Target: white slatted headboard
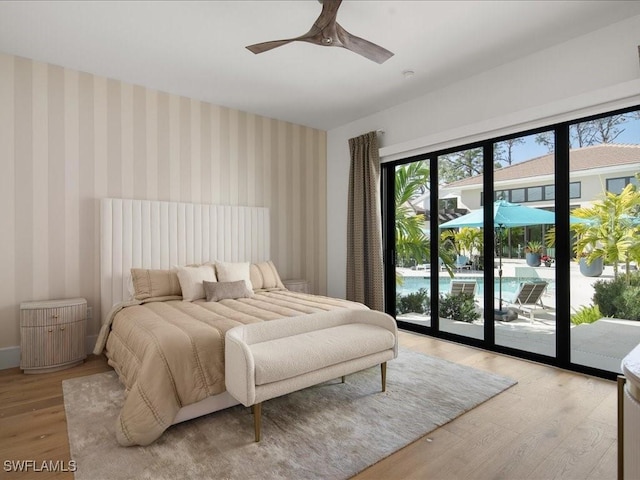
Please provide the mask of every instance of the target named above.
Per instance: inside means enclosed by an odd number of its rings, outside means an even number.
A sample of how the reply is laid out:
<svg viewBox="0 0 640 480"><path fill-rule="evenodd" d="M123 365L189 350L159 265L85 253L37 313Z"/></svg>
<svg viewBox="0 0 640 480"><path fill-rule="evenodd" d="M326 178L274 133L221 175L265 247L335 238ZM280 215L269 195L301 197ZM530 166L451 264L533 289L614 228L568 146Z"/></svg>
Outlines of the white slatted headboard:
<svg viewBox="0 0 640 480"><path fill-rule="evenodd" d="M130 268L170 269L174 266L218 260L232 262L248 261L253 262L270 260L270 234L269 209L260 207L226 206L138 200L112 199L108 198L101 201L100 265L101 269L101 311L103 320L114 305L130 297L128 286Z"/></svg>

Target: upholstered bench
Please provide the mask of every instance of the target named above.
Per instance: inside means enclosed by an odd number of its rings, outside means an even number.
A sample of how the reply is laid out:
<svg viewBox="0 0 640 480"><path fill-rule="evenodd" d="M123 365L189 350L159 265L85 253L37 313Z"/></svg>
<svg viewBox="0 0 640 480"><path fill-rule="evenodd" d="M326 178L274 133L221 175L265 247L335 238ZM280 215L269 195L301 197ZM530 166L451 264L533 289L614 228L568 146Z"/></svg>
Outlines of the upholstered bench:
<svg viewBox="0 0 640 480"><path fill-rule="evenodd" d="M308 315L279 319L234 327L226 332L225 353L225 379L227 391L245 406L252 406L254 415L255 441L260 441L261 417L261 402L299 390L342 376L343 383L346 375L380 364L382 376L382 392L386 387L386 362L397 357L398 346L396 321L390 316L377 311L342 309Z"/></svg>

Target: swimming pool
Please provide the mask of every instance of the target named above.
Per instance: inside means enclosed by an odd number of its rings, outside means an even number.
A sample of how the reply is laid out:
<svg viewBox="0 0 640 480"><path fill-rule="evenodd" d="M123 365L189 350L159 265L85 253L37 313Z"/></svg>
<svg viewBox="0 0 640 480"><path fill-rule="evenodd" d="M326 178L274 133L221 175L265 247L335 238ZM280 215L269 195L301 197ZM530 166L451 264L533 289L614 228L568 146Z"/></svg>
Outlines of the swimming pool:
<svg viewBox="0 0 640 480"><path fill-rule="evenodd" d="M409 276L403 278L403 284L396 287L397 294L404 295L411 293L417 292L420 288L424 288L430 291L430 277L415 277ZM502 290L503 296L514 295L518 290L520 283L526 279L511 277L503 277L502 282ZM477 285L476 296L482 296L484 292L484 277L455 276L454 280L476 281ZM444 276L439 278L439 287L440 293L448 293L450 288L451 277ZM494 290L497 296L499 289L499 279L495 279L495 283Z"/></svg>

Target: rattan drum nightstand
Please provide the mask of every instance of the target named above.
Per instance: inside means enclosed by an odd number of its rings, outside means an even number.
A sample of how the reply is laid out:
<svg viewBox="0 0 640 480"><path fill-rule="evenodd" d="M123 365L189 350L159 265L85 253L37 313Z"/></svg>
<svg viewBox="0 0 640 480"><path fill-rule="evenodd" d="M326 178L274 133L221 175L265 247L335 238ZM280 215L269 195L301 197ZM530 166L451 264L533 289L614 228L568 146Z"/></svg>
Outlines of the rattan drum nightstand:
<svg viewBox="0 0 640 480"><path fill-rule="evenodd" d="M25 373L45 373L71 367L81 363L86 357L86 334L87 302L83 297L70 299L20 303L21 358L20 367Z"/></svg>

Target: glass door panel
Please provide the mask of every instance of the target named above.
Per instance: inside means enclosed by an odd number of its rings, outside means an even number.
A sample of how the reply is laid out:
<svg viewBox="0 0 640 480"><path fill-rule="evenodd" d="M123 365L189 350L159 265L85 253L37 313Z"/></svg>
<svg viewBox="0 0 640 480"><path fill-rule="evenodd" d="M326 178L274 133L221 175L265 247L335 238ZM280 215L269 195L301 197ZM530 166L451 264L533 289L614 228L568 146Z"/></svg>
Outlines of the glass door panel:
<svg viewBox="0 0 640 480"><path fill-rule="evenodd" d="M439 201L438 222L440 235L438 276L439 280L439 323L441 331L478 339L484 339L483 287L484 283L483 264L484 260L483 223L481 197L483 165L483 148L475 148L438 156L438 165L439 179L442 183L439 189Z"/></svg>
<svg viewBox="0 0 640 480"><path fill-rule="evenodd" d="M396 268L396 318L400 321L431 327L431 310L430 301L431 295L430 278L433 272L439 271L430 264L430 241L431 233L429 228L430 208L430 163L427 159L394 167L395 236Z"/></svg>
<svg viewBox="0 0 640 480"><path fill-rule="evenodd" d="M555 181L554 156L554 134L550 131L494 143L494 188L495 196L493 205L495 241L495 344L529 352L555 357L556 353L555 282L554 246L555 218L554 214L555 200L553 185Z"/></svg>
<svg viewBox="0 0 640 480"><path fill-rule="evenodd" d="M570 193L572 244L573 260L570 265L571 343L570 356L572 363L620 373L621 359L640 342L640 274L637 269L640 262L640 194L638 190L640 167L640 111L610 116L570 125Z"/></svg>

